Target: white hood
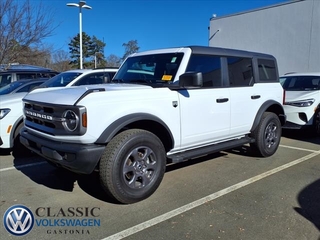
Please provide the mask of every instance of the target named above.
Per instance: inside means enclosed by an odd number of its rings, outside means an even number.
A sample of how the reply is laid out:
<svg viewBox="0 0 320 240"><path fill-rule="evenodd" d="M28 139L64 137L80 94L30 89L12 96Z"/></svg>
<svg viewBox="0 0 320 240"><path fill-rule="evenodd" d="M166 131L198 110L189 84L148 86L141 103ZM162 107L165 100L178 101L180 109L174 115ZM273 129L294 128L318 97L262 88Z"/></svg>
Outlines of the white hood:
<svg viewBox="0 0 320 240"><path fill-rule="evenodd" d="M23 98L27 93L25 92L20 92L22 93L17 93L1 95L0 98L0 106L1 108L18 101L21 101Z"/></svg>
<svg viewBox="0 0 320 240"><path fill-rule="evenodd" d="M74 105L80 98L86 94L91 91L99 91L99 89L105 91L116 91L127 90L146 89L150 89L150 86L134 84L101 84L99 85L92 85L84 86L70 87L48 88L42 88L36 89L25 96L23 100L39 102L54 104L65 105Z"/></svg>

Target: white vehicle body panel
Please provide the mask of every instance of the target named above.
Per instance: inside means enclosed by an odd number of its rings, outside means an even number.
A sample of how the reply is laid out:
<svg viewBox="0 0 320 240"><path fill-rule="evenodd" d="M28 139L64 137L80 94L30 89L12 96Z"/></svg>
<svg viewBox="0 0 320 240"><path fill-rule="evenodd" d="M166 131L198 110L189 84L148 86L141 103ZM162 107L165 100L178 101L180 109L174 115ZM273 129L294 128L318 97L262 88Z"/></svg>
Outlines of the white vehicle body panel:
<svg viewBox="0 0 320 240"><path fill-rule="evenodd" d="M10 112L2 119L0 119L0 135L3 142L3 143L0 147L1 148L12 148L13 146L13 130L18 123L23 119L23 110L22 99L26 94L24 91L23 93L19 93L4 95L0 96L0 108L2 109L9 108Z"/></svg>
<svg viewBox="0 0 320 240"><path fill-rule="evenodd" d="M318 91L286 91L286 98L285 102L294 102L311 99L314 99L315 101L311 106L305 107L300 107L288 105L284 105L284 109L286 113L287 117L287 121L300 125L312 125L313 123L313 118L315 111L316 107L320 104L320 90L316 90ZM307 117L307 123L300 119L299 117L299 113L305 113Z"/></svg>
<svg viewBox="0 0 320 240"><path fill-rule="evenodd" d="M290 90L290 88L285 90L285 103L283 107L287 118L287 122L295 124L302 127L306 126L307 127L312 126L314 122L315 111L319 108L320 104L320 72L310 72L308 73L299 73L287 74L281 77L280 80L283 85L285 80L286 82L286 78L299 78L310 77L315 84L318 83L318 89L316 89L316 84L314 89L308 89L307 87L303 90L299 91L299 89ZM294 103L299 103L304 102L309 100L313 101L312 105L308 106L302 106L294 105Z"/></svg>

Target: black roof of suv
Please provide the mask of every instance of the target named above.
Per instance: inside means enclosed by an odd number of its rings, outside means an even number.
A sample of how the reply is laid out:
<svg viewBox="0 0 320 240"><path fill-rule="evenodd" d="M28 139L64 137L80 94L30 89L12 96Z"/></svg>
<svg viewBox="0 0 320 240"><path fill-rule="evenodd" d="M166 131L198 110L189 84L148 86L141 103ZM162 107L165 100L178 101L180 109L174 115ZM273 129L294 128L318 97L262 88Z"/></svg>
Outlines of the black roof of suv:
<svg viewBox="0 0 320 240"><path fill-rule="evenodd" d="M1 64L0 67L0 87L2 87L15 81L25 79L33 79L46 78L50 78L60 73L51 69L38 66L23 64Z"/></svg>

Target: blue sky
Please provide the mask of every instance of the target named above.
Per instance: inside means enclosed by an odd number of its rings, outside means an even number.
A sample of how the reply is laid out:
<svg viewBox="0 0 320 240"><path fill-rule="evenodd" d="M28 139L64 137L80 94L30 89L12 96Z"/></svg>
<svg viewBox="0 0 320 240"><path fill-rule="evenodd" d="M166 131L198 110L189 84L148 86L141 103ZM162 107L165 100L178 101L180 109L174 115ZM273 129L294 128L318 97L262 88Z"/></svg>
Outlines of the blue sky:
<svg viewBox="0 0 320 240"><path fill-rule="evenodd" d="M106 43L105 52L105 56L112 54L122 57L124 53L124 47L121 45L131 40L137 40L141 51L169 47L173 47L191 45L208 45L208 28L211 16L215 13L218 17L289 1L290 0L182 0L87 0L87 5L92 6L91 10L83 9L82 14L82 23L83 31L92 37L93 35ZM41 2L45 7L49 7L55 14L55 20L54 25L58 26L54 31L52 36L45 39L44 43L52 45L55 50L64 50L68 52L68 44L72 38L79 33L79 9L74 7L67 7L66 3L78 3L78 0L29 0L33 4L38 4Z"/></svg>

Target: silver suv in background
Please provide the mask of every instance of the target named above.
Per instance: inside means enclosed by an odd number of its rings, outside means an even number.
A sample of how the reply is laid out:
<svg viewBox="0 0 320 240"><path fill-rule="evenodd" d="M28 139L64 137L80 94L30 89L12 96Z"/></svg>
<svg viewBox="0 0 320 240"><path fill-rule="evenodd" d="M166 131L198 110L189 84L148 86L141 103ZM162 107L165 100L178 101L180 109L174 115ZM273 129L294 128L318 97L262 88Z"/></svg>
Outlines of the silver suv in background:
<svg viewBox="0 0 320 240"><path fill-rule="evenodd" d="M284 107L285 113L287 117L287 121L283 128L296 129L311 128L317 136L320 136L320 72L316 73L295 73L287 74L279 78L284 90Z"/></svg>

